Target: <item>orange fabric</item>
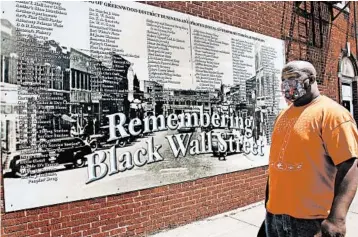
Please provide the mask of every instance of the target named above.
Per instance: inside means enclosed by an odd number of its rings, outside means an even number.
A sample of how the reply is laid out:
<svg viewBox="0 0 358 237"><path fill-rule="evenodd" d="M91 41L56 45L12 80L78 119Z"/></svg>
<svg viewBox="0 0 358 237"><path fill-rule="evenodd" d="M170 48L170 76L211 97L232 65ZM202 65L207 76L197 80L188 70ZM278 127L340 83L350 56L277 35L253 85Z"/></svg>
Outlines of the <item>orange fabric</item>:
<svg viewBox="0 0 358 237"><path fill-rule="evenodd" d="M296 107L292 105L285 110L277 117L273 131L269 165L269 198L267 204L267 210L273 214L286 214L298 218L310 219L317 218L327 218L333 199L336 170L335 166L353 157L357 157L358 151L357 141L358 139L358 134L355 121L351 114L342 106L325 96L321 96L306 106Z"/></svg>

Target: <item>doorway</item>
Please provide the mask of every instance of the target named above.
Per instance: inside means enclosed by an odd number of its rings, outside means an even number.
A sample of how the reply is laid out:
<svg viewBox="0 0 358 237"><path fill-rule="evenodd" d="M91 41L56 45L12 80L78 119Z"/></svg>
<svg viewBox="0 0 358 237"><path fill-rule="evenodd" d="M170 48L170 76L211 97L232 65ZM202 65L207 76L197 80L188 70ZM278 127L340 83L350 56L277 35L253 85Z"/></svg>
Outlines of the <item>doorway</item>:
<svg viewBox="0 0 358 237"><path fill-rule="evenodd" d="M352 81L350 81L345 78L343 78L342 81L342 104L353 116L353 104Z"/></svg>
<svg viewBox="0 0 358 237"><path fill-rule="evenodd" d="M341 61L340 68L341 89L341 97L342 105L354 116L353 97L357 95L353 95L353 83L355 76L355 72L352 60L348 57L344 57Z"/></svg>

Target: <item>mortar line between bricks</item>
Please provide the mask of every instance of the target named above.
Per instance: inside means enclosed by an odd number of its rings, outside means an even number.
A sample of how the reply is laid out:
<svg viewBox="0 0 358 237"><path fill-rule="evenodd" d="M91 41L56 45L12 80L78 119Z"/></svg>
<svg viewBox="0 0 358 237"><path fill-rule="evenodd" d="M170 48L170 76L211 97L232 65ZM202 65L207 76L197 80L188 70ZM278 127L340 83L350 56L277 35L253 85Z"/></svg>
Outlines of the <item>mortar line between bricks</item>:
<svg viewBox="0 0 358 237"><path fill-rule="evenodd" d="M258 226L245 221L239 219L231 216L226 216L228 217L241 222L258 228L260 227Z"/></svg>

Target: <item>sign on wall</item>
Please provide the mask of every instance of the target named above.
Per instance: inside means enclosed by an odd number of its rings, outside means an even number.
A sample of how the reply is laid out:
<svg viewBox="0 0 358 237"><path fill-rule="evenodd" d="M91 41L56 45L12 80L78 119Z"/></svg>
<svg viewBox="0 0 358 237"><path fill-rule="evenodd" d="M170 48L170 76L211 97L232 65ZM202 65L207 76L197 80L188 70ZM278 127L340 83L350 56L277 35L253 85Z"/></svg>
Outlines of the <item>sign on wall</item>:
<svg viewBox="0 0 358 237"><path fill-rule="evenodd" d="M6 212L121 193L211 176L267 164L273 122L280 110L286 106L280 91L280 71L284 63L284 41L256 33L189 15L133 2L40 2L20 1L0 3L3 10L1 22L1 142Z"/></svg>

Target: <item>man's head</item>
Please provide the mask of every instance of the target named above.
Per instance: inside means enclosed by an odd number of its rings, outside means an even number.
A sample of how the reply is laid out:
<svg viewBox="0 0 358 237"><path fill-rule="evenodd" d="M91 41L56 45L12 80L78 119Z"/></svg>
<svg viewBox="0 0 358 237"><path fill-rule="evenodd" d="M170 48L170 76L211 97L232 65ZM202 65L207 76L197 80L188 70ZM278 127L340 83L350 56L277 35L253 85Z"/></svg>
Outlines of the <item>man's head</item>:
<svg viewBox="0 0 358 237"><path fill-rule="evenodd" d="M285 95L286 99L287 99L294 103L295 106L304 105L310 103L319 93L319 92L316 80L316 71L313 65L306 61L291 61L285 65L282 71L282 90Z"/></svg>

